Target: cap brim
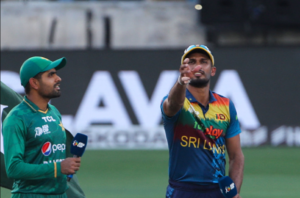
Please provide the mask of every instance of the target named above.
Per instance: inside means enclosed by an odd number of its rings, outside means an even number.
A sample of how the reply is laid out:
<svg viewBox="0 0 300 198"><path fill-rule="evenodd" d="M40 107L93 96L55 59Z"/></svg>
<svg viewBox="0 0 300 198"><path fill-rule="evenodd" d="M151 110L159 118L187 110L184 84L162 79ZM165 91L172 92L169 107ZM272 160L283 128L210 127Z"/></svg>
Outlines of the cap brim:
<svg viewBox="0 0 300 198"><path fill-rule="evenodd" d="M197 50L201 50L202 51L209 56L210 60L212 61L212 65L214 65L214 59L211 53L207 50L201 47L195 47L193 48L188 51L183 55L181 60L181 64L183 64L183 62L187 55L193 51Z"/></svg>
<svg viewBox="0 0 300 198"><path fill-rule="evenodd" d="M54 68L57 70L61 69L62 68L66 65L67 62L65 57L58 59L54 61L42 71L47 71Z"/></svg>

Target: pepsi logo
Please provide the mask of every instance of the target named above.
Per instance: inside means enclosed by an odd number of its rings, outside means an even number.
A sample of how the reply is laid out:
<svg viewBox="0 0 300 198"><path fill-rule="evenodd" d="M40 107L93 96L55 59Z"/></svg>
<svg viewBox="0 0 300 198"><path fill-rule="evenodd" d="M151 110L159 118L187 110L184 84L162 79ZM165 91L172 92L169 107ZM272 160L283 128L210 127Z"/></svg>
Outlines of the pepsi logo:
<svg viewBox="0 0 300 198"><path fill-rule="evenodd" d="M45 144L43 145L41 150L44 156L49 156L51 153L51 143L49 142L45 142L47 143L43 143Z"/></svg>

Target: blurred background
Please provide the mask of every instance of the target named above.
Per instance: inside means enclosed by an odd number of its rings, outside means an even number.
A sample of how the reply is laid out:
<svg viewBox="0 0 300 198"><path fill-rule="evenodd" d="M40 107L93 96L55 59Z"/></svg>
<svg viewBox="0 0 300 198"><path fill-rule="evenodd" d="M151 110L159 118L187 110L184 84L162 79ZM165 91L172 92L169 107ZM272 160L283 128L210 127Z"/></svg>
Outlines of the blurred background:
<svg viewBox="0 0 300 198"><path fill-rule="evenodd" d="M62 77L62 96L51 101L61 112L64 126L74 134L80 132L89 135L88 149L82 159L82 167L78 174L79 181L88 198L150 198L165 197L165 192L168 182L168 148L161 119L160 102L177 80L181 57L185 48L193 44L203 44L208 46L215 58L217 74L211 81L211 90L228 97L235 103L242 130L241 141L245 158L244 181L241 192L242 198L299 198L300 174L300 154L299 92L300 54L300 0L182 0L178 1L140 0L111 0L85 1L63 0L53 1L1 0L1 81L22 95L25 93L19 79L19 70L24 60L32 56L43 56L53 61L63 56L68 59L67 67L57 73ZM10 197L10 191L1 187L1 197Z"/></svg>

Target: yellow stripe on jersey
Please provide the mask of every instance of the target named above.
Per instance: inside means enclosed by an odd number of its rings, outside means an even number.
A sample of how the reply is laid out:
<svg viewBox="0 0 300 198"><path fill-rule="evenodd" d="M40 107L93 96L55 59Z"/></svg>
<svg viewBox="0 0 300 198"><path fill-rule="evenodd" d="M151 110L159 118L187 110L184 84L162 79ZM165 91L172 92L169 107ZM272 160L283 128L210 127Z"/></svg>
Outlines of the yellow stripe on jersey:
<svg viewBox="0 0 300 198"><path fill-rule="evenodd" d="M22 100L32 109L36 112L37 110L33 107L24 99ZM40 110L37 111L44 113L45 115L48 111L48 109L44 111Z"/></svg>
<svg viewBox="0 0 300 198"><path fill-rule="evenodd" d="M48 109L44 111L40 110L37 111L44 113L45 115L48 111Z"/></svg>
<svg viewBox="0 0 300 198"><path fill-rule="evenodd" d="M57 165L55 161L54 163L54 176L56 179L57 175Z"/></svg>
<svg viewBox="0 0 300 198"><path fill-rule="evenodd" d="M35 111L38 111L32 107L24 98L23 100L29 107Z"/></svg>

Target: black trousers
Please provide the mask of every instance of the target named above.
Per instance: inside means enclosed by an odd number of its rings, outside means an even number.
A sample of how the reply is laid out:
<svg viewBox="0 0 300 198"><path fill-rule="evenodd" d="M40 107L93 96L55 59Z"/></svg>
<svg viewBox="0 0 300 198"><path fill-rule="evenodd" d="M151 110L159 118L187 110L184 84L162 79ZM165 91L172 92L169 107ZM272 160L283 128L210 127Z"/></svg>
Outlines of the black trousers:
<svg viewBox="0 0 300 198"><path fill-rule="evenodd" d="M224 198L224 197L221 192L218 184L204 185L200 185L188 183L180 182L169 180L169 184L167 188L166 197L167 198Z"/></svg>

